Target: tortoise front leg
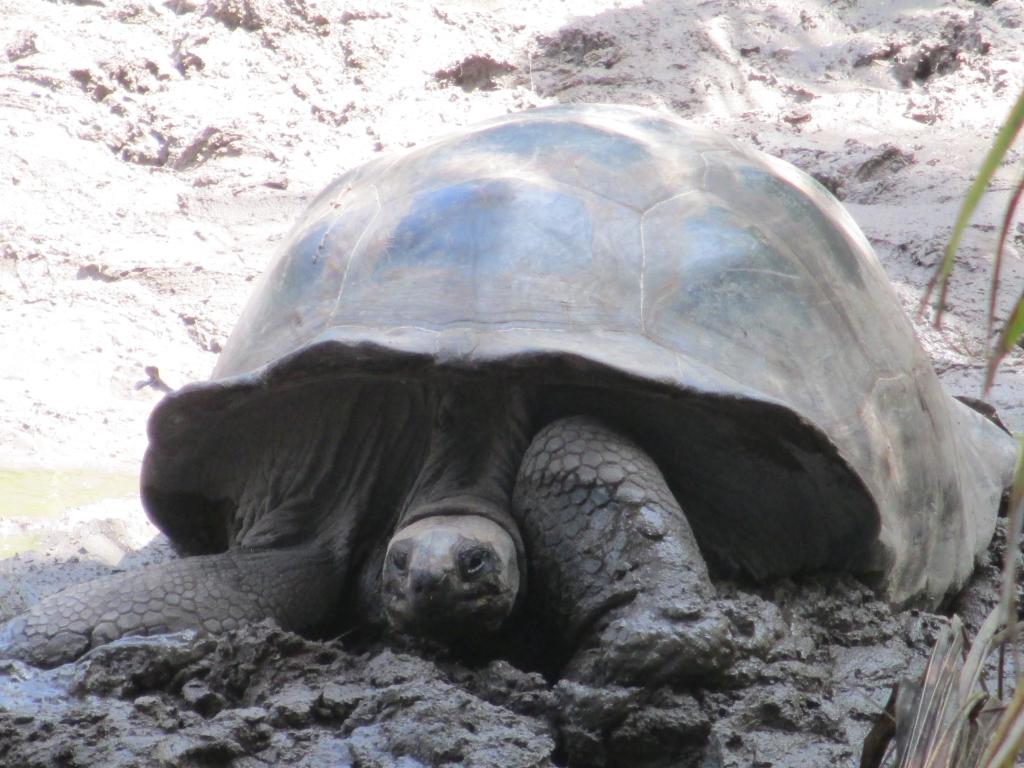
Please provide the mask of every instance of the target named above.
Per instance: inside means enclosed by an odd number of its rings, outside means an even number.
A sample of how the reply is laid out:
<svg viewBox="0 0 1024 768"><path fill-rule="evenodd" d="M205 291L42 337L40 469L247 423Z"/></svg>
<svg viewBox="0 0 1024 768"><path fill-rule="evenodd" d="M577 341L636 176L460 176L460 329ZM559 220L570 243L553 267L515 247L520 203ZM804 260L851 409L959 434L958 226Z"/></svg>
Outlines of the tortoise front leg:
<svg viewBox="0 0 1024 768"><path fill-rule="evenodd" d="M308 547L265 551L232 550L222 554L192 557L86 582L46 598L25 613L0 626L0 655L21 659L38 666L51 667L77 658L90 649L126 635L147 635L193 628L219 632L235 628L242 622L273 618L285 628L297 631L307 630L327 622L337 606L343 580L325 553Z"/></svg>
<svg viewBox="0 0 1024 768"><path fill-rule="evenodd" d="M576 416L551 423L534 438L522 462L514 492L514 509L522 530L530 569L528 585L552 637L561 638L566 657L572 654L563 676L591 683L615 682L623 684L692 679L723 670L733 657L729 623L715 604L715 593L689 524L652 459L637 444L594 420Z"/></svg>

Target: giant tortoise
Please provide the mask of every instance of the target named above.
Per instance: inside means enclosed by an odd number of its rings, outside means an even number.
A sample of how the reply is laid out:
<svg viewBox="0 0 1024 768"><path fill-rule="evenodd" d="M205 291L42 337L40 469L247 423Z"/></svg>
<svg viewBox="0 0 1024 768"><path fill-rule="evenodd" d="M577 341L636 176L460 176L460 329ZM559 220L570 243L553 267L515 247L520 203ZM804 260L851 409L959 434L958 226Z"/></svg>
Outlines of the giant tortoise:
<svg viewBox="0 0 1024 768"><path fill-rule="evenodd" d="M838 202L811 178L787 164L661 114L623 106L573 105L527 111L482 124L399 155L382 157L342 176L313 200L254 292L209 380L168 394L152 413L141 481L145 511L186 559L81 585L45 600L0 632L7 651L41 664L56 664L119 636L197 627L218 631L265 616L301 633L330 633L347 626L389 626L407 635L481 648L523 624L551 634L539 644L581 674L618 679L700 674L729 662L730 631L707 571L761 579L825 569L857 573L895 604L934 604L964 583L990 539L1012 461L1012 439L943 391L871 247Z"/></svg>

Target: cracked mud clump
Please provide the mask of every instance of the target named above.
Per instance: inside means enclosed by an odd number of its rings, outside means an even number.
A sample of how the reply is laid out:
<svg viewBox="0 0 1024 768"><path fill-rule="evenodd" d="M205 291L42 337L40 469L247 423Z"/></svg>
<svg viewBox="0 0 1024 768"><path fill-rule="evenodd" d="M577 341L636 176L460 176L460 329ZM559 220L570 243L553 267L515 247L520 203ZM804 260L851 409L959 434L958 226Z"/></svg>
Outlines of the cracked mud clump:
<svg viewBox="0 0 1024 768"><path fill-rule="evenodd" d="M895 614L865 587L850 577L823 577L754 590L721 584L743 652L742 660L718 680L702 687L641 689L611 685L594 688L566 680L551 680L498 659L471 665L427 649L381 645L353 648L345 640L310 641L265 622L216 636L189 633L151 638L128 638L96 649L75 663L44 672L10 661L0 663L0 764L23 766L260 766L268 764L382 766L632 766L811 766L856 764L866 734L883 709L895 680L919 673L942 617L914 611ZM959 607L967 615L982 615L996 569L993 562Z"/></svg>
<svg viewBox="0 0 1024 768"><path fill-rule="evenodd" d="M166 391L207 377L250 291L303 206L332 179L366 161L509 112L547 104L598 101L648 106L776 154L804 169L840 197L875 249L945 386L954 394L977 395L984 365L990 261L1019 164L1007 163L966 233L944 326L915 311L966 192L1000 123L1024 85L1024 5L1017 1L908 3L707 0L701 3L620 0L415 2L410 0L208 0L35 2L0 0L0 122L4 126L0 179L0 347L8 364L0 376L0 467L83 467L137 474L148 414ZM853 579L823 577L755 589L720 584L744 657L712 686L687 689L588 688L496 662L472 666L422 650L305 640L262 624L223 635L123 641L47 673L0 661L0 766L545 766L855 766L864 737L899 677L918 673L940 618L927 613L893 613ZM126 503L76 527L66 521L2 520L5 534L38 536L52 551L0 562L0 619L8 618L55 589L167 555L151 548L119 558L149 538L137 503ZM1024 430L1024 351L1014 351L1004 365L990 398L1010 428ZM975 628L995 600L999 541L991 558L953 607ZM1009 258L1004 286L1024 285L1024 260ZM1024 253L1024 229L1016 224L1007 241L1013 253ZM997 321L1017 294L1000 293Z"/></svg>

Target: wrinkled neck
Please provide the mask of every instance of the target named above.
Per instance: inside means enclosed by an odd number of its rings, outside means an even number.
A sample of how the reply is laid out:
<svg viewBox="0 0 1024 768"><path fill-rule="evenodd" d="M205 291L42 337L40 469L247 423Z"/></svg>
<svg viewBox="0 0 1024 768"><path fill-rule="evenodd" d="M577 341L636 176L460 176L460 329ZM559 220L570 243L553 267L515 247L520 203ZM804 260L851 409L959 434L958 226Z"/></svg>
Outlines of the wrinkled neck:
<svg viewBox="0 0 1024 768"><path fill-rule="evenodd" d="M442 514L482 514L509 531L522 551L519 533L510 513L513 484L530 436L525 396L519 387L491 380L478 381L448 379L437 382L433 398L433 415L428 455L410 493L398 528L425 517Z"/></svg>

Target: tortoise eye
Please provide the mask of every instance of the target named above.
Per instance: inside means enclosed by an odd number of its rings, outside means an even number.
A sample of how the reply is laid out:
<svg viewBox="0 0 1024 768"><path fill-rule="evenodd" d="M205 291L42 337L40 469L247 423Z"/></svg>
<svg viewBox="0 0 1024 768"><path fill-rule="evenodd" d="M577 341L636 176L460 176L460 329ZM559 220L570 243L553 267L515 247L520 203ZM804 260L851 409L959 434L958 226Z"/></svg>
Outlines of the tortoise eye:
<svg viewBox="0 0 1024 768"><path fill-rule="evenodd" d="M396 548L391 551L389 558L394 568L399 572L404 573L408 566L408 552L403 548Z"/></svg>
<svg viewBox="0 0 1024 768"><path fill-rule="evenodd" d="M461 576L468 581L479 578L492 569L493 565L493 559L490 551L483 547L476 546L467 549L459 554L459 568Z"/></svg>

